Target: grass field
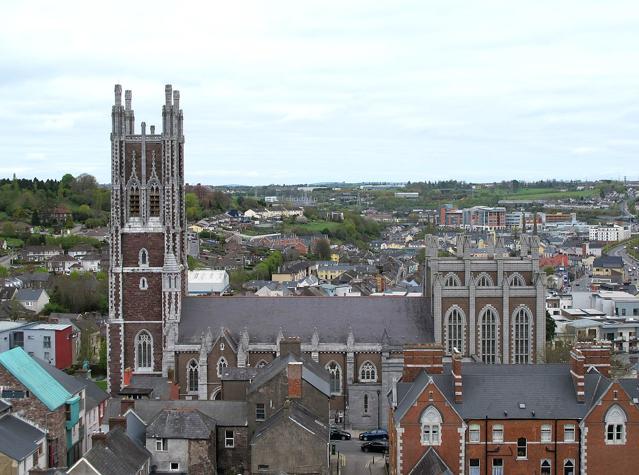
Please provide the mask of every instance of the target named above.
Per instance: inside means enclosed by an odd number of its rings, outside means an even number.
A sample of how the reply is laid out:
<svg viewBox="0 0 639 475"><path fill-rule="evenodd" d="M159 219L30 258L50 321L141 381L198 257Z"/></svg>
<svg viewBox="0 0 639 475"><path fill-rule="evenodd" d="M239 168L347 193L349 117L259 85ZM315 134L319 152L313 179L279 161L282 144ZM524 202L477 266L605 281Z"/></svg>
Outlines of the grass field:
<svg viewBox="0 0 639 475"><path fill-rule="evenodd" d="M285 230L302 229L309 233L319 233L325 229L332 231L336 229L341 223L319 220L318 221L314 221L304 224L297 224L299 223L285 225Z"/></svg>
<svg viewBox="0 0 639 475"><path fill-rule="evenodd" d="M107 390L107 380L103 380L99 381L96 381L96 385L105 391Z"/></svg>

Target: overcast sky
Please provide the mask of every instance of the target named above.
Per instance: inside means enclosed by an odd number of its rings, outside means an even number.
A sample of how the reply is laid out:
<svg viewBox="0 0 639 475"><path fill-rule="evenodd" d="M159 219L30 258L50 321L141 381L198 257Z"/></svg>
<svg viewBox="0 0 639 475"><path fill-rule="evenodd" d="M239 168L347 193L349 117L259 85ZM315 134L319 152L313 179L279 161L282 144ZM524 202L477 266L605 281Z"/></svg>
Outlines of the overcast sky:
<svg viewBox="0 0 639 475"><path fill-rule="evenodd" d="M458 179L484 181L507 179L572 178L639 178L639 1L372 1L235 1L192 2L5 2L2 9L3 27L0 31L0 176L49 177L88 172L103 182L110 181L110 114L115 82L132 91L136 120L160 126L165 82L180 90L185 119L187 182L213 184L247 184Z"/></svg>

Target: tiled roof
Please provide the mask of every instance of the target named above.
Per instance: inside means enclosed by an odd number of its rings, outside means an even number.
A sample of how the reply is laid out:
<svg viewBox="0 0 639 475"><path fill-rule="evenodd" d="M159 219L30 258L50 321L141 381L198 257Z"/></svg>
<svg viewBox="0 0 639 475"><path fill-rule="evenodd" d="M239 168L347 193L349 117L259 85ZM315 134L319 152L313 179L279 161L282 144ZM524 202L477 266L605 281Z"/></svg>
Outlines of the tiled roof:
<svg viewBox="0 0 639 475"><path fill-rule="evenodd" d="M448 467L433 447L430 447L411 470L408 475L453 475L453 472Z"/></svg>
<svg viewBox="0 0 639 475"><path fill-rule="evenodd" d="M266 421L260 425L253 435L251 441L251 445L257 440L273 428L289 420L302 427L321 440L327 443L329 434L328 427L319 421L315 415L314 415L303 406L295 401L289 400Z"/></svg>
<svg viewBox="0 0 639 475"><path fill-rule="evenodd" d="M44 289L32 289L29 288L25 289L19 289L14 298L18 301L33 301L38 300L44 291Z"/></svg>
<svg viewBox="0 0 639 475"><path fill-rule="evenodd" d="M328 396L330 396L330 386L327 371L310 359L305 357L299 358L290 353L283 357L278 357L260 371L257 374L249 386L248 392L252 392L257 390L266 383L286 369L289 362L301 361L303 363L302 378Z"/></svg>
<svg viewBox="0 0 639 475"><path fill-rule="evenodd" d="M42 402L51 410L54 410L62 405L73 396L69 391L68 391L39 364L35 359L31 357L19 346L8 351L0 353L0 364L25 386Z"/></svg>
<svg viewBox="0 0 639 475"><path fill-rule="evenodd" d="M134 411L145 424L149 424L154 419L157 414L166 409L196 409L214 420L218 426L247 426L247 403L243 401L237 401L183 400L172 400L168 401L146 400L135 400L135 406ZM119 411L120 404L116 402L113 406L113 411L109 410L109 415Z"/></svg>

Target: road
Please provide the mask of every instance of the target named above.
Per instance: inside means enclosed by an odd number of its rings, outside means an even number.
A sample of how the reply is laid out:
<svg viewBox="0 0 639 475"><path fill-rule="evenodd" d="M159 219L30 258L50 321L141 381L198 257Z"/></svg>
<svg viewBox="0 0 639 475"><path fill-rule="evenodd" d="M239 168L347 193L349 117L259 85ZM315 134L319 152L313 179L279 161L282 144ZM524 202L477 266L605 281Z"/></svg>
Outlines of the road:
<svg viewBox="0 0 639 475"><path fill-rule="evenodd" d="M384 455L379 453L365 453L361 451L361 446L362 442L357 439L357 433L353 433L353 439L349 441L330 441L336 445L336 451L344 455L345 461L345 466L340 470L340 475L386 475L385 462ZM331 459L336 459L332 455Z"/></svg>
<svg viewBox="0 0 639 475"><path fill-rule="evenodd" d="M638 280L639 276L638 272L636 270L633 274L629 273L629 269L633 267L639 268L639 262L626 252L625 245L621 245L617 246L610 251L608 255L621 257L623 261L626 268L626 273L631 277L631 281L634 283Z"/></svg>

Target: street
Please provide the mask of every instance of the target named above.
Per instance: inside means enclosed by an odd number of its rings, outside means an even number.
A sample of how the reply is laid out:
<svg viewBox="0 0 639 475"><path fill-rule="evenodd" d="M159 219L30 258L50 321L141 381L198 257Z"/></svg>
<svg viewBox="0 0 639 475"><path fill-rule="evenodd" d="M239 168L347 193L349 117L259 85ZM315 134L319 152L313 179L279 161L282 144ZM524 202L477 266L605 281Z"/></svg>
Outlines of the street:
<svg viewBox="0 0 639 475"><path fill-rule="evenodd" d="M355 432L351 441L331 441L336 447L336 451L343 455L345 460L345 465L341 467L340 474L349 475L358 475L363 474L382 475L386 475L385 460L384 454L378 453L365 453L361 451L361 446L362 442L357 438L358 434ZM331 467L337 466L335 462L337 455L331 457ZM337 473L333 467L333 474Z"/></svg>

